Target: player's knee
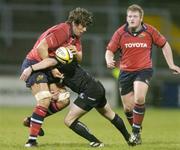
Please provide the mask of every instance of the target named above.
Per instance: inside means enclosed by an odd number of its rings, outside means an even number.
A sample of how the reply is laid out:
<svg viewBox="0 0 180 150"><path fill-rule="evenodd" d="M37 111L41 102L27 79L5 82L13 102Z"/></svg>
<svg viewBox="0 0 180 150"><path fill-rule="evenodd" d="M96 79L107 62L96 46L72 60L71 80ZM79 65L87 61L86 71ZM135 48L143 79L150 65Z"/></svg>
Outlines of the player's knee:
<svg viewBox="0 0 180 150"><path fill-rule="evenodd" d="M112 120L114 118L115 114L113 111L107 111L104 115L105 118L109 120Z"/></svg>
<svg viewBox="0 0 180 150"><path fill-rule="evenodd" d="M69 114L65 117L64 122L66 126L70 127L73 122L79 118L74 114L70 112L71 113L67 113Z"/></svg>
<svg viewBox="0 0 180 150"><path fill-rule="evenodd" d="M139 96L135 98L135 103L138 104L144 104L145 100L145 97L143 96Z"/></svg>
<svg viewBox="0 0 180 150"><path fill-rule="evenodd" d="M123 107L125 113L126 112L131 112L133 109L134 108L133 105L126 105Z"/></svg>
<svg viewBox="0 0 180 150"><path fill-rule="evenodd" d="M35 97L37 101L38 105L42 106L46 108L48 108L49 105L51 100L52 95L51 94L49 91L42 91L38 92L35 96Z"/></svg>
<svg viewBox="0 0 180 150"><path fill-rule="evenodd" d="M105 106L104 109L102 109L98 110L99 113L106 118L106 119L111 120L113 119L115 115L114 111L110 108L109 104Z"/></svg>

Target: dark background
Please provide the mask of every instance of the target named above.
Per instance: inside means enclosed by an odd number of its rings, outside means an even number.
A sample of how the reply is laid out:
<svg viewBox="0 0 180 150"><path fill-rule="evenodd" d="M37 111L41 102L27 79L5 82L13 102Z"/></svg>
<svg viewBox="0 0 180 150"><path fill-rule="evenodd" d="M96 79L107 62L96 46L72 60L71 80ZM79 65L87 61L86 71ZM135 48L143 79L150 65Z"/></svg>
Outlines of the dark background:
<svg viewBox="0 0 180 150"><path fill-rule="evenodd" d="M168 40L172 47L175 63L180 65L180 4L179 0L135 0L137 1L131 0L28 0L30 1L22 0L0 0L0 75L7 75L18 76L20 73L20 66L27 53L32 47L40 34L50 27L66 20L68 15L68 12L76 7L83 7L94 13L94 24L90 26L82 39L83 43L84 58L83 59L82 65L97 77L102 78L102 77L113 78L111 71L106 68L104 56L107 44L115 30L121 25L125 23L126 10L129 5L135 3L141 5L145 12L144 21L156 27ZM175 107L180 105L180 75L172 75L163 56L161 49L154 47L153 51L154 75L149 93L147 98L149 103L158 106L171 106Z"/></svg>

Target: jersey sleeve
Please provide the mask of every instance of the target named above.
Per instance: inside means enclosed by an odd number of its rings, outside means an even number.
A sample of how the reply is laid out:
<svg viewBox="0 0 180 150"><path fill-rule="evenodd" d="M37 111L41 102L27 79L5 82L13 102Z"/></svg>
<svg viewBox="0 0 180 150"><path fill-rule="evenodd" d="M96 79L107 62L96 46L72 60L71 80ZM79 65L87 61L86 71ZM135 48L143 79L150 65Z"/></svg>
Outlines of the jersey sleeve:
<svg viewBox="0 0 180 150"><path fill-rule="evenodd" d="M120 40L120 35L118 31L116 31L113 35L110 41L107 46L107 50L109 50L113 52L113 53L117 51L118 48L121 48L119 47L120 43L119 44Z"/></svg>
<svg viewBox="0 0 180 150"><path fill-rule="evenodd" d="M155 45L162 48L165 44L166 43L166 39L157 29L153 28L152 27L153 32L152 30L152 35L153 41Z"/></svg>
<svg viewBox="0 0 180 150"><path fill-rule="evenodd" d="M68 39L68 34L63 30L65 29L60 28L59 29L48 34L48 37L47 35L46 40L48 44L49 49L53 49L59 47Z"/></svg>
<svg viewBox="0 0 180 150"><path fill-rule="evenodd" d="M51 33L45 38L47 42L49 48L52 49L58 47L58 42L54 34L55 33Z"/></svg>

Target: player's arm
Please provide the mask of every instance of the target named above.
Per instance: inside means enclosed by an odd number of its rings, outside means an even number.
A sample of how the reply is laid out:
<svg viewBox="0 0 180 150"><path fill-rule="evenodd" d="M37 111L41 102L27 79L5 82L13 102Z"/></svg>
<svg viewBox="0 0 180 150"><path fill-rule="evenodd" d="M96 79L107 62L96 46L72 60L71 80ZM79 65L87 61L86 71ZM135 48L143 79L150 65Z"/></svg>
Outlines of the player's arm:
<svg viewBox="0 0 180 150"><path fill-rule="evenodd" d="M108 44L107 48L106 49L105 58L107 67L113 69L111 68L115 68L115 63L116 61L114 59L114 54L117 50L119 48L120 34L118 30L113 34L113 35L109 43Z"/></svg>
<svg viewBox="0 0 180 150"><path fill-rule="evenodd" d="M174 64L172 51L170 46L168 42L167 42L165 38L158 30L151 26L150 28L152 33L152 36L154 44L158 46L158 47L162 47L163 54L167 63L169 67L173 72L173 73L177 74L180 73L180 68Z"/></svg>
<svg viewBox="0 0 180 150"><path fill-rule="evenodd" d="M44 59L38 63L37 63L33 65L30 66L32 67L30 67L32 71L36 71L44 69L55 66L55 64L56 66L58 62L57 61L55 58L46 58Z"/></svg>
<svg viewBox="0 0 180 150"><path fill-rule="evenodd" d="M73 54L75 58L76 56L77 61L80 63L82 60L82 51L78 51L76 46L72 45L68 45L70 46L67 46L71 51Z"/></svg>
<svg viewBox="0 0 180 150"><path fill-rule="evenodd" d="M178 67L178 66L174 64L172 51L170 46L168 42L166 42L166 44L162 47L163 53L163 54L170 69L176 74L180 73L180 67Z"/></svg>
<svg viewBox="0 0 180 150"><path fill-rule="evenodd" d="M83 62L82 61L82 51L77 51L79 50L75 49L74 52L71 50L73 54L76 58L79 63Z"/></svg>
<svg viewBox="0 0 180 150"><path fill-rule="evenodd" d="M82 51L77 51L77 55L76 56L77 60L79 63L82 62Z"/></svg>
<svg viewBox="0 0 180 150"><path fill-rule="evenodd" d="M108 68L114 68L115 66L114 53L112 51L108 50L106 50L105 56L106 64Z"/></svg>
<svg viewBox="0 0 180 150"><path fill-rule="evenodd" d="M28 79L32 72L44 69L55 66L58 62L57 61L56 59L52 58L46 58L44 59L38 63L35 64L30 66L23 71L20 77L20 79L26 81Z"/></svg>
<svg viewBox="0 0 180 150"><path fill-rule="evenodd" d="M39 56L42 58L40 59L44 59L49 57L48 49L51 48L55 48L59 46L58 41L56 37L56 33L50 33L49 35L42 40L39 44L37 48ZM61 77L62 75L57 68L53 68L55 69L52 69L52 73L54 77ZM60 42L64 42L62 39Z"/></svg>
<svg viewBox="0 0 180 150"><path fill-rule="evenodd" d="M48 44L46 40L47 39L43 39L39 44L37 47L37 49L38 53L42 60L43 59L50 57L48 55Z"/></svg>

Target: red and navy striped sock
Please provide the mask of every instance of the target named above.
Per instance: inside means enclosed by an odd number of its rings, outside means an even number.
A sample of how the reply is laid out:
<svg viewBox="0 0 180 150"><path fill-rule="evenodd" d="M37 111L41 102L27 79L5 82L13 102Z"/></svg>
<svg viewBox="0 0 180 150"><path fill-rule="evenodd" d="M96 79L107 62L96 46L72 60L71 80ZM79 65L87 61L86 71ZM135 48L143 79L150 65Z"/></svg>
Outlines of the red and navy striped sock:
<svg viewBox="0 0 180 150"><path fill-rule="evenodd" d="M145 104L140 104L142 105L136 104L135 105L135 106L133 110L133 119L132 132L135 133L139 133L141 128L142 123L144 118L145 110Z"/></svg>
<svg viewBox="0 0 180 150"><path fill-rule="evenodd" d="M30 131L29 140L36 140L40 129L44 120L44 116L45 117L47 112L47 108L45 108L41 106L36 106L33 112L31 119L30 127Z"/></svg>
<svg viewBox="0 0 180 150"><path fill-rule="evenodd" d="M51 101L47 111L46 117L47 117L56 113L57 112L58 112L64 108L64 107L63 103L61 106L61 103L57 101L53 100L54 101Z"/></svg>

